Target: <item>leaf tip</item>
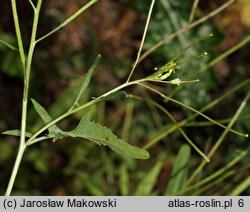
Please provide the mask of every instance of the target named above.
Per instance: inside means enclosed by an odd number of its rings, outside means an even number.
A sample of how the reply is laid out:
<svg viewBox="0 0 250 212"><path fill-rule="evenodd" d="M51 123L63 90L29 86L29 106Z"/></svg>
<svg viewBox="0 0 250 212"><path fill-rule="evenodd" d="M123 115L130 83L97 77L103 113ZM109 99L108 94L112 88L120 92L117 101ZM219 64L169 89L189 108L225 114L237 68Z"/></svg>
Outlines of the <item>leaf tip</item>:
<svg viewBox="0 0 250 212"><path fill-rule="evenodd" d="M30 99L33 105L37 104L37 101L35 99L31 98Z"/></svg>
<svg viewBox="0 0 250 212"><path fill-rule="evenodd" d="M144 152L143 156L137 158L137 159L141 159L145 160L150 158L150 155L148 151L144 150L143 154Z"/></svg>

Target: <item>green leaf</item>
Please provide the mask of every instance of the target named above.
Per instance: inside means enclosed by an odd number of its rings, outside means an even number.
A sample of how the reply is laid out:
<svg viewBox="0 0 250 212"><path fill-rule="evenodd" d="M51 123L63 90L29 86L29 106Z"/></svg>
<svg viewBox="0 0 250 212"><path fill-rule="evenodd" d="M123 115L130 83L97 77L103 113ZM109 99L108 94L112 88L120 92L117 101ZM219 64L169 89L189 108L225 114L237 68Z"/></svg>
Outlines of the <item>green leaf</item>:
<svg viewBox="0 0 250 212"><path fill-rule="evenodd" d="M52 123L52 119L44 108L37 102L33 99L31 99L32 102L36 111L42 119L45 124L49 124L51 121ZM49 130L49 135L55 136L55 138L56 140L62 138L62 132L56 125L52 125L48 130Z"/></svg>
<svg viewBox="0 0 250 212"><path fill-rule="evenodd" d="M149 173L145 175L138 186L134 195L139 196L147 196L152 194L152 190L157 180L157 178L161 170L163 164L162 161L157 161L157 162L154 166L149 172Z"/></svg>
<svg viewBox="0 0 250 212"><path fill-rule="evenodd" d="M84 77L81 83L80 90L78 95L74 103L72 108L76 107L74 106L79 106L79 100L84 92L88 86L89 84L93 73L100 61L101 57L102 56L98 55L95 60L94 62L88 71L88 72Z"/></svg>
<svg viewBox="0 0 250 212"><path fill-rule="evenodd" d="M238 196L242 194L242 192L246 191L245 190L250 188L250 176L248 177L235 188L229 195L230 196Z"/></svg>
<svg viewBox="0 0 250 212"><path fill-rule="evenodd" d="M176 193L178 191L183 189L184 187L185 182L187 178L187 174L188 168L187 164L188 164L190 158L190 154L191 150L189 145L183 145L179 151L179 152L175 161L172 173L171 172L171 177L164 195L172 195Z"/></svg>
<svg viewBox="0 0 250 212"><path fill-rule="evenodd" d="M113 134L111 130L101 125L100 124L90 120L91 113L90 115L90 113L85 116L83 116L80 122L76 128L75 130L68 132L63 132L63 135L66 136L75 137L79 137L87 139L92 141L100 145L107 145L113 150L119 153L133 158L142 159L148 159L150 154L146 151L137 147L132 146L118 138L117 137L117 136Z"/></svg>
<svg viewBox="0 0 250 212"><path fill-rule="evenodd" d="M111 130L101 125L90 120L90 113L83 117L78 125L75 130L68 132L63 131L56 126L57 125L52 125L49 129L49 136L54 136L53 141L55 141L64 137L79 137L87 139L92 141L100 145L107 145L113 150L119 153L133 158L144 159L149 159L149 153L145 150L132 146L118 138L113 134ZM32 102L37 112L41 117L45 124L51 123L52 119L44 108L32 98Z"/></svg>
<svg viewBox="0 0 250 212"><path fill-rule="evenodd" d="M101 189L100 191L100 187L99 187L93 183L93 179L88 175L85 173L81 172L77 172L77 174L83 181L83 182L87 189L90 193L91 195L96 196L103 196L105 195Z"/></svg>
<svg viewBox="0 0 250 212"><path fill-rule="evenodd" d="M80 91L78 91L81 84L81 79L73 79L69 84L67 88L64 90L62 92L53 104L47 110L52 117L57 117L64 113L66 111L71 107L72 107L72 104L75 100L79 92ZM89 90L86 90L77 103L82 104L86 103L89 98Z"/></svg>
<svg viewBox="0 0 250 212"><path fill-rule="evenodd" d="M119 181L121 193L122 196L126 196L129 195L129 175L127 167L125 164L122 164L119 168L119 173L120 183Z"/></svg>
<svg viewBox="0 0 250 212"><path fill-rule="evenodd" d="M21 136L21 131L16 129L17 130L10 130L3 132L2 133L2 134L7 135L17 136ZM26 137L30 138L32 135L32 133L28 132L26 132L25 134L25 138Z"/></svg>
<svg viewBox="0 0 250 212"><path fill-rule="evenodd" d="M117 98L122 97L127 97L127 93L123 91L119 91L115 92L107 96L102 97L101 99L104 101L112 101Z"/></svg>

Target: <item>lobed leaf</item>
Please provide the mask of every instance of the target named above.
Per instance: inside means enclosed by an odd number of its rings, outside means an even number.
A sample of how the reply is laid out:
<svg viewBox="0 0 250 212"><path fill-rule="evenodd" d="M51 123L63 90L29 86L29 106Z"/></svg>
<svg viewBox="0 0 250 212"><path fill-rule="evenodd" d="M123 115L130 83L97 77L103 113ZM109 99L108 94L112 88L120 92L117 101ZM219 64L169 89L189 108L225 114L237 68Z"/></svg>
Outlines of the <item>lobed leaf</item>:
<svg viewBox="0 0 250 212"><path fill-rule="evenodd" d="M75 137L79 137L87 139L92 141L100 145L103 145L108 146L113 150L119 153L133 158L142 159L148 159L150 154L146 151L137 147L132 146L118 138L117 137L117 136L113 134L111 130L101 125L100 124L90 120L91 113L90 115L90 113L85 116L83 116L80 122L76 128L72 131L68 132L63 132L63 135L66 136Z"/></svg>
<svg viewBox="0 0 250 212"><path fill-rule="evenodd" d="M85 116L83 116L78 125L73 131L67 132L63 131L55 125L52 125L49 129L49 135L54 137L53 141L67 137L79 137L87 139L101 145L109 146L113 150L119 153L133 158L142 159L149 159L149 153L145 150L133 146L123 141L113 134L111 130L95 122L90 120L90 113ZM45 124L51 123L52 119L44 108L32 98L32 102L37 112L40 116Z"/></svg>

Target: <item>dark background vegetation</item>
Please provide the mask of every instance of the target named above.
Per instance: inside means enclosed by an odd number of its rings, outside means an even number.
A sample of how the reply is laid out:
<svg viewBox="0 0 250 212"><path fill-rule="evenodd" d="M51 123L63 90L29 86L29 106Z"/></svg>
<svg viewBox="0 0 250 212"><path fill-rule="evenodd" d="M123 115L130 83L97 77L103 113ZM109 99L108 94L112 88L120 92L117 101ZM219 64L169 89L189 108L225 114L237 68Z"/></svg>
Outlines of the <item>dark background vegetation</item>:
<svg viewBox="0 0 250 212"><path fill-rule="evenodd" d="M117 86L126 80L138 50L147 16L150 1L140 0L101 0L69 25L38 45L34 58L30 95L44 106L54 118L66 111L71 99L71 92L76 89L80 79L86 72L98 53L102 55L102 62L95 72L86 96L86 101L92 97L97 96ZM131 193L138 182L151 168L159 158L160 154L164 159L164 165L154 189L156 194L162 194L162 188L167 186L173 163L181 145L186 142L177 131L166 137L149 149L151 159L144 161L127 159L110 150L87 141L65 139L54 143L46 141L30 147L26 153L17 176L13 194L44 195L121 195L119 183L119 169L122 164L126 164L130 174L129 186ZM204 67L211 60L240 42L250 31L249 1L239 0L235 4L211 20L172 40L145 59L136 70L134 79L149 75L155 67L160 67L184 47L204 34L213 33L213 37L192 48L181 60L208 51L208 56L183 66L176 75L182 79L194 79L195 73ZM173 97L197 109L201 108L250 76L250 44L247 44L201 76L199 83L186 85ZM160 119L154 119L151 109L144 102L132 101L123 98L110 102L101 103L92 108L95 120L111 128L121 138L127 104L133 104L133 118L129 132L128 141L133 145L143 146L155 136L162 125L171 123L168 118L160 115ZM0 132L10 129L19 129L20 123L22 88L22 71L18 53L9 50L0 45ZM184 26L188 20L193 1L172 0L168 11L157 1L144 47L147 49L165 36ZM38 34L40 36L52 29L73 13L87 1L81 0L48 0L43 2ZM246 149L249 145L249 140L235 135L229 134L202 174L206 176L224 165L237 154L237 150ZM1 135L0 144L0 194L4 194L14 162L19 142L17 138ZM202 194L208 195L225 195L250 174L249 155L235 167L238 173ZM235 93L205 114L215 119L231 118L246 94L248 86ZM223 130L217 126L185 128L188 135L204 150L210 147ZM0 38L7 40L16 45L10 0L1 0ZM17 1L23 36L26 49L29 43L32 21L32 11L28 1ZM165 103L158 97L152 94L152 98L164 105L179 122L192 113L172 103ZM201 1L195 20L203 16L216 8L225 0ZM30 103L28 118L28 129L33 132L41 126L41 122ZM240 120L234 127L238 130L246 133L250 130L249 106L242 114L249 119ZM68 130L72 130L85 110L61 122L59 126ZM192 150L192 159L189 164L191 173L202 158ZM157 87L168 95L176 86ZM147 95L137 88L126 89L128 93ZM176 23L172 22L169 17L170 11L174 13ZM250 195L250 188L243 194ZM199 117L197 121L204 121Z"/></svg>

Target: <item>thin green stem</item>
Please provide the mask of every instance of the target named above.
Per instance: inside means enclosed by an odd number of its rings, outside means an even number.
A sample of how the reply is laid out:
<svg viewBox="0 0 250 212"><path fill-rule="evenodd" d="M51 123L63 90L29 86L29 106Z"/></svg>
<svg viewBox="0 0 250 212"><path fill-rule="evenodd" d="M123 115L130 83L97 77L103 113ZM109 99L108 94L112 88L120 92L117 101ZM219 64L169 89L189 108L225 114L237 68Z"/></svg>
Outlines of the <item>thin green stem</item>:
<svg viewBox="0 0 250 212"><path fill-rule="evenodd" d="M12 12L14 20L15 29L18 43L19 51L20 56L23 67L23 69L25 69L25 65L26 59L24 51L22 38L20 29L18 16L16 4L16 0L11 0L12 10Z"/></svg>
<svg viewBox="0 0 250 212"><path fill-rule="evenodd" d="M184 64L189 62L200 58L208 54L206 53L208 52L205 52L201 54L194 57L188 59L177 64L180 65L178 66L184 65Z"/></svg>
<svg viewBox="0 0 250 212"><path fill-rule="evenodd" d="M186 193L192 190L197 189L201 186L202 186L208 183L222 175L227 171L233 166L237 163L244 157L248 154L248 151L243 151L223 167L214 173L202 180L196 183L191 186L187 187L183 190L178 192L179 193L174 195L178 195Z"/></svg>
<svg viewBox="0 0 250 212"><path fill-rule="evenodd" d="M199 72L194 73L193 77L195 77L202 73L203 73L208 70L209 70L210 67L212 67L219 62L227 57L231 54L233 53L249 42L250 42L250 35L249 35L246 37L240 42L236 45L234 46L230 49L225 52L214 59L210 62L203 68L198 71ZM176 87L172 93L168 96L173 96L178 92L180 91L183 86L181 85L177 87Z"/></svg>
<svg viewBox="0 0 250 212"><path fill-rule="evenodd" d="M163 98L171 101L188 109L194 112L203 117L219 126L240 136L247 137L248 137L248 134L245 134L237 131L233 129L230 128L232 127L226 127L226 126L215 121L209 117L197 110L185 104L174 99L167 96L155 89L142 83L140 83L138 84L158 94L163 97Z"/></svg>
<svg viewBox="0 0 250 212"><path fill-rule="evenodd" d="M149 107L153 118L156 126L158 127L156 128L159 128L163 126L163 124L162 120L161 115L160 115L158 110L155 109L157 108L153 105L149 103L147 102L149 101L146 101ZM140 89L141 94L142 92L143 99L153 101L150 95L147 90L143 89Z"/></svg>
<svg viewBox="0 0 250 212"><path fill-rule="evenodd" d="M189 23L192 23L193 18L196 10L199 3L199 0L194 0L194 2L192 6L192 8L189 19Z"/></svg>
<svg viewBox="0 0 250 212"><path fill-rule="evenodd" d="M192 122L184 124L183 127L202 127L215 125L215 124L209 121L201 121L197 122ZM229 118L217 120L214 121L218 122L222 124L226 124L229 123L232 119L232 117ZM246 120L250 118L250 114L248 115L247 115L243 117L239 117L237 120L238 122L241 121Z"/></svg>
<svg viewBox="0 0 250 212"><path fill-rule="evenodd" d="M37 43L41 41L50 36L65 26L71 22L80 15L87 9L99 0L91 0L90 2L85 5L80 9L72 15L57 27L53 30L48 33L40 38L36 40L36 44Z"/></svg>
<svg viewBox="0 0 250 212"><path fill-rule="evenodd" d="M100 96L85 104L78 107L67 112L55 119L51 122L43 127L34 134L33 135L33 136L28 139L26 143L27 145L28 146L38 142L39 140L37 139L35 140L36 137L53 125L65 118L81 110L91 106L101 101L102 101L102 99L126 87L130 86L134 84L137 84L141 82L145 81L145 79L141 79L141 80L132 81L127 83L125 83L111 90Z"/></svg>
<svg viewBox="0 0 250 212"><path fill-rule="evenodd" d="M38 0L37 6L35 11L34 13L34 17L32 31L30 44L29 51L27 59L27 64L25 72L24 84L23 99L22 115L21 132L21 139L20 141L23 145L25 142L26 122L27 114L27 106L29 91L29 85L31 68L32 60L35 47L35 43L37 28L42 0Z"/></svg>
<svg viewBox="0 0 250 212"><path fill-rule="evenodd" d="M126 82L129 82L131 78L138 63L139 59L141 55L141 53L144 43L146 35L148 28L149 22L151 18L152 11L155 3L155 0L152 0L148 15L148 16L145 27L144 31L143 36L139 50L137 54L137 57L132 69Z"/></svg>
<svg viewBox="0 0 250 212"><path fill-rule="evenodd" d="M163 107L154 101L149 100L147 100L151 102L150 103L154 105L167 115L170 119L176 126L178 130L179 130L182 135L187 141L194 149L200 156L204 158L206 162L209 162L210 161L208 157L201 151L187 135L182 129L179 125L179 124L171 114Z"/></svg>
<svg viewBox="0 0 250 212"><path fill-rule="evenodd" d="M179 78L168 81L164 81L156 80L148 78L147 77L147 81L150 82L165 84L175 84L176 86L175 80L179 79ZM199 82L199 79L194 79L196 80L181 80L177 81L180 83L177 85L184 84L195 83Z"/></svg>
<svg viewBox="0 0 250 212"><path fill-rule="evenodd" d="M24 145L20 145L18 151L18 152L14 166L12 172L5 194L5 196L10 196L15 180L20 164L26 147L25 143Z"/></svg>
<svg viewBox="0 0 250 212"><path fill-rule="evenodd" d="M143 60L153 52L157 49L163 45L168 41L181 34L191 29L196 26L197 26L215 16L224 10L233 3L236 1L234 0L230 0L228 1L213 11L207 15L196 21L180 29L174 33L170 35L168 35L160 41L157 43L144 53L143 53L138 62L139 63Z"/></svg>
<svg viewBox="0 0 250 212"><path fill-rule="evenodd" d="M214 66L216 64L230 55L239 49L243 46L247 44L249 41L250 43L250 34L246 37L240 42L239 43L228 50L214 59L210 62L202 69L197 73L202 73L209 69L209 68Z"/></svg>
<svg viewBox="0 0 250 212"><path fill-rule="evenodd" d="M233 170L231 170L227 172L221 176L217 179L213 181L201 188L192 193L192 196L198 196L202 194L204 192L211 188L215 187L215 185L217 185L222 182L226 180L224 179L226 179L234 175L235 173L235 171ZM220 190L217 191L220 192Z"/></svg>
<svg viewBox="0 0 250 212"><path fill-rule="evenodd" d="M233 93L245 86L248 85L250 80L248 79L233 88L221 96L204 107L205 108L200 109L200 112L204 112L208 110L213 107L219 103L224 99ZM177 129L176 126L172 126L163 132L158 134L154 139L147 143L144 147L144 149L148 149L149 148L158 142L162 139L169 134L173 132ZM180 122L179 125L182 126L192 120L196 118L199 114L196 113L186 119Z"/></svg>
<svg viewBox="0 0 250 212"><path fill-rule="evenodd" d="M46 140L54 138L54 136L43 136L41 137L36 138L32 141L35 143ZM28 145L27 144L27 146L28 146Z"/></svg>
<svg viewBox="0 0 250 212"><path fill-rule="evenodd" d="M211 158L214 154L215 152L219 147L223 141L229 131L229 130L234 124L242 111L246 105L246 104L250 97L250 91L249 91L239 107L234 116L228 125L225 129L222 134L213 147L208 154L208 157ZM187 182L187 185L191 183L197 176L204 167L207 164L203 162L202 162L194 172Z"/></svg>
<svg viewBox="0 0 250 212"><path fill-rule="evenodd" d="M42 2L42 0L38 0L36 9L34 12L34 17L32 31L30 45L29 51L27 59L27 65L25 66L24 79L24 87L23 92L22 107L21 132L19 148L18 153L12 173L10 179L6 192L7 197L11 193L18 169L20 165L24 151L26 146L25 141L26 124L27 116L27 107L29 88L29 84L30 76L31 66L35 45L35 41L40 10ZM13 12L14 14L14 9Z"/></svg>
<svg viewBox="0 0 250 212"><path fill-rule="evenodd" d="M34 11L36 10L34 3L33 4L32 0L29 0L29 2L31 5Z"/></svg>
<svg viewBox="0 0 250 212"><path fill-rule="evenodd" d="M179 19L175 13L175 12L171 7L171 5L169 1L164 0L160 0L161 2L161 3L165 9L168 16L172 24L174 31L174 32L178 31L181 27L179 21ZM185 35L179 34L177 37L179 41L180 45L182 49L187 45L187 41L185 37L183 36Z"/></svg>
<svg viewBox="0 0 250 212"><path fill-rule="evenodd" d="M5 46L12 50L20 52L19 51L17 48L5 41L0 39L0 43Z"/></svg>

